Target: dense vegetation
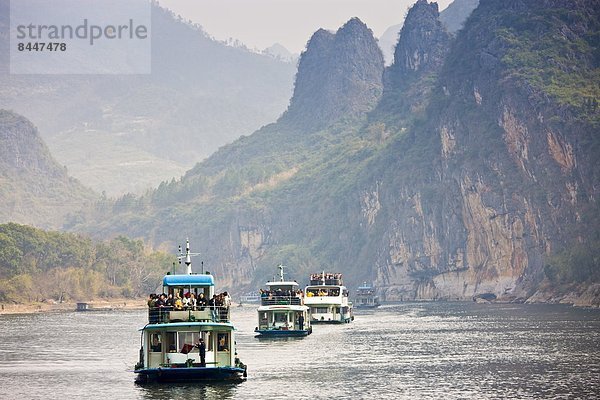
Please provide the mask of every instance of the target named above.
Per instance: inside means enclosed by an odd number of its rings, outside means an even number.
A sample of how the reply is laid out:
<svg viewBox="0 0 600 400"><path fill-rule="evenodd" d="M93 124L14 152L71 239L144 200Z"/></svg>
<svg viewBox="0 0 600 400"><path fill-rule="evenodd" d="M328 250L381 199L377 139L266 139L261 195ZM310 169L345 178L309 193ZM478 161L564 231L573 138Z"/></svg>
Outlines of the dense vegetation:
<svg viewBox="0 0 600 400"><path fill-rule="evenodd" d="M584 283L593 282L600 282L600 241L596 240L591 242L572 244L565 250L549 257L545 269L546 277L554 284Z"/></svg>
<svg viewBox="0 0 600 400"><path fill-rule="evenodd" d="M162 253L152 252L145 248L143 242L120 236L109 241L94 242L90 238L74 234L46 231L23 225L8 223L0 226L0 301L22 303L37 301L88 300L104 297L139 297L155 290L161 277L174 261L172 257Z"/></svg>

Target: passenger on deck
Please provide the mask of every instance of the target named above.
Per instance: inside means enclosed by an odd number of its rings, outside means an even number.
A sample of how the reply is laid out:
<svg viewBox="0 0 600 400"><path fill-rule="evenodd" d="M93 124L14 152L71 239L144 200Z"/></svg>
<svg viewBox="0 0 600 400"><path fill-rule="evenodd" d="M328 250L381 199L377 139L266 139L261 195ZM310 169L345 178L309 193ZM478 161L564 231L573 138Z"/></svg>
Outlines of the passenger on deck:
<svg viewBox="0 0 600 400"><path fill-rule="evenodd" d="M169 312L171 310L174 308L174 303L175 301L172 294L169 294L165 302L165 306Z"/></svg>
<svg viewBox="0 0 600 400"><path fill-rule="evenodd" d="M206 307L208 303L203 293L200 293L198 298L197 301L197 306L201 312L202 311L203 311L205 307Z"/></svg>
<svg viewBox="0 0 600 400"><path fill-rule="evenodd" d="M174 309L179 311L183 310L183 303L181 298L179 295L179 293L177 293L177 296L174 303Z"/></svg>
<svg viewBox="0 0 600 400"><path fill-rule="evenodd" d="M192 294L191 292L190 297L188 303L188 309L195 311L197 307L197 300L193 292Z"/></svg>
<svg viewBox="0 0 600 400"><path fill-rule="evenodd" d="M216 321L217 320L216 301L217 296L216 295L212 295L214 296L208 301L208 306L210 307L211 317L213 321Z"/></svg>

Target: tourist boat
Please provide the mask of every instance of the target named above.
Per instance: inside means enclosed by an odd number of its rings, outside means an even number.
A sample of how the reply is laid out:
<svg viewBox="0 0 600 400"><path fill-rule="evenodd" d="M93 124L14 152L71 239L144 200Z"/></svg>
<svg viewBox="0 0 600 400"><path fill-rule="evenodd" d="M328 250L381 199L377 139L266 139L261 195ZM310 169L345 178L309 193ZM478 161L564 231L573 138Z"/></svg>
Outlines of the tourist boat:
<svg viewBox="0 0 600 400"><path fill-rule="evenodd" d="M305 292L304 304L310 308L311 320L311 324L324 323L350 323L353 319L352 303L348 299L348 289L343 285L341 273L327 273L323 272L310 275L310 285L306 287Z"/></svg>
<svg viewBox="0 0 600 400"><path fill-rule="evenodd" d="M376 308L380 306L379 298L375 295L376 291L375 288L365 282L364 282L362 286L358 287L354 304L356 308Z"/></svg>
<svg viewBox="0 0 600 400"><path fill-rule="evenodd" d="M185 258L180 252L180 260L184 257L188 274L166 274L163 279L163 295L170 296L193 297L199 299L197 306L184 310L176 310L169 307L157 307L149 308L149 321L141 330L141 339L140 358L135 367L136 379L137 383L156 382L223 381L242 381L246 379L247 369L237 356L234 325L230 321L229 307L227 301L222 305L204 306L200 298L212 299L215 294L215 278L209 273L193 274L191 267L191 253L187 241Z"/></svg>
<svg viewBox="0 0 600 400"><path fill-rule="evenodd" d="M285 281L284 276L284 265L279 265L279 280L274 280L266 283L267 290L261 290L261 304L258 309L258 326L254 329L258 337L281 337L306 336L312 333L311 321L308 307L304 305L304 298L303 294L299 289L298 283L294 281Z"/></svg>
<svg viewBox="0 0 600 400"><path fill-rule="evenodd" d="M254 293L248 293L244 295L241 295L240 298L240 304L245 303L257 303L260 301L260 297L258 294Z"/></svg>

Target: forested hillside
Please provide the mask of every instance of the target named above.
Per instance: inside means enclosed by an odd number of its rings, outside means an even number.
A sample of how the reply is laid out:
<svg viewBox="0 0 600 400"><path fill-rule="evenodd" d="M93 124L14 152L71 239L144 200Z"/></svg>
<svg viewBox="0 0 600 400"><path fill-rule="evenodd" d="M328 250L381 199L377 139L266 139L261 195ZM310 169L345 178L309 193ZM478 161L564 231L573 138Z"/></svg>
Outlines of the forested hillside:
<svg viewBox="0 0 600 400"><path fill-rule="evenodd" d="M139 297L155 291L161 279L175 258L162 253L147 251L142 241L128 239L122 236L103 242L93 241L87 237L73 234L39 230L28 226L11 223L0 225L0 302L26 303L48 301L91 300L100 298L121 297Z"/></svg>
<svg viewBox="0 0 600 400"><path fill-rule="evenodd" d="M156 244L176 240L183 233L200 246L205 260L228 288L238 291L256 287L279 262L289 265L290 278L303 281L309 271L334 270L345 273L349 285L372 279L385 299L468 299L485 293L507 301L578 299L585 297L590 304L598 301L597 247L599 220L599 118L600 78L598 0L526 2L518 1L482 1L454 38L440 22L437 4L420 0L409 10L396 48L393 65L385 69L372 32L358 20L352 20L335 33L316 31L300 59L294 95L282 119L221 149L182 177L142 197L127 196L114 203L99 204L95 213L81 217L88 222L72 227L102 236L125 232ZM585 263L565 261L585 258Z"/></svg>

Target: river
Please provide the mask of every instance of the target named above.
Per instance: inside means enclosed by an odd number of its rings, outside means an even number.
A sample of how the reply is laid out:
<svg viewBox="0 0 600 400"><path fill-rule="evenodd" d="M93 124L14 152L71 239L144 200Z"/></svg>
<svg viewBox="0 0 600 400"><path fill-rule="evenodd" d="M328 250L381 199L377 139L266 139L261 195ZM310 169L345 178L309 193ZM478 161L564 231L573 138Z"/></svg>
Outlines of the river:
<svg viewBox="0 0 600 400"><path fill-rule="evenodd" d="M0 316L0 399L284 399L505 399L598 398L600 391L600 310L581 309L557 305L521 305L430 302L387 304L374 311L357 311L354 323L338 326L315 326L313 334L305 338L290 340L261 340L254 338L253 331L256 321L256 307L234 308L231 318L238 328L237 339L239 358L248 365L248 380L240 384L134 385L133 366L137 360L140 339L137 331L146 321L145 311L82 312Z"/></svg>

